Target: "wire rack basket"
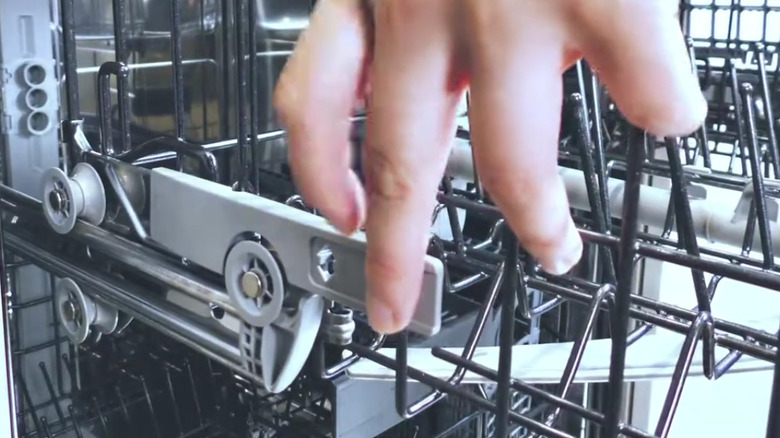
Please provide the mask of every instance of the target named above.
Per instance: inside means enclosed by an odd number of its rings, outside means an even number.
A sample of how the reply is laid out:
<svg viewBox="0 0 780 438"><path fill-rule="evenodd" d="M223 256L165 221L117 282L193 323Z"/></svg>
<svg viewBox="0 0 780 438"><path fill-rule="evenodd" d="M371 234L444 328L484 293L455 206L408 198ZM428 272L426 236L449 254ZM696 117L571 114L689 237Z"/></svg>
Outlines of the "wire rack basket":
<svg viewBox="0 0 780 438"><path fill-rule="evenodd" d="M681 23L710 108L706 124L690 138L654 138L627 124L584 61L567 73L559 164L570 195L572 214L586 244L584 261L568 276L547 276L519 246L473 171L447 174L440 187L437 212L450 224L451 236L431 238L428 253L445 263L444 324L464 326L459 342L421 339L408 333L382 338L369 330L361 314L353 342L338 347L320 338L297 382L281 394L267 394L241 375L137 322L118 334L74 348L58 328L53 294L15 290L13 278L30 265L15 239L5 242L8 295L12 297L12 346L20 430L23 437L332 437L338 401L328 383L343 379L383 379L392 383L396 421L381 437L552 437L589 436L668 437L689 375L702 375L712 381L737 372L775 369L770 412L780 409L780 365L777 311L745 321L731 316L723 289L748 285L775 292L780 290L780 275L775 262L780 166L778 134L780 106L780 3L776 0L688 0L681 2ZM108 40L112 57L103 64L120 70L125 63L159 67L160 62L134 59L160 44L160 31L169 38L171 85L161 92L136 77L129 84L117 79L117 102L113 105L108 81L93 98L100 103L91 114L78 81L64 81L66 121L84 120L86 136L112 158L141 166L173 164L205 178L284 201L295 200L295 188L275 157L272 145L284 136L260 122L268 96L258 77L272 76L279 67L259 63L257 53L257 2L244 0L204 1L182 16L183 1L173 0L168 7L170 25L140 34L133 10L113 2L114 27L100 20L78 39ZM662 376L671 379L660 415L649 429L632 425L625 407L633 382ZM79 67L76 53L77 1L59 1L62 29L62 75L71 79L93 67ZM686 299L670 300L667 291L650 293L643 287L661 263L685 272L685 284L674 285ZM540 376L522 354L557 347L559 374ZM666 347L666 363L637 372L636 361L659 352L647 346L661 339ZM223 45L193 61L185 53L205 34ZM165 96L173 118L160 123L152 97ZM264 53L288 53L292 43L274 39ZM766 436L780 438L780 421L769 415ZM3 228L13 227L16 211L5 201ZM457 132L467 163L470 152L468 129ZM31 336L30 320L45 322L45 335ZM230 68L212 67L213 60L228 60L230 51L237 55ZM203 83L216 83L222 94L216 98L204 90ZM141 113L146 123L129 123L129 113ZM202 91L200 98L185 90L185 83ZM600 356L603 370L593 371L594 356ZM219 27L220 19L235 25Z"/></svg>

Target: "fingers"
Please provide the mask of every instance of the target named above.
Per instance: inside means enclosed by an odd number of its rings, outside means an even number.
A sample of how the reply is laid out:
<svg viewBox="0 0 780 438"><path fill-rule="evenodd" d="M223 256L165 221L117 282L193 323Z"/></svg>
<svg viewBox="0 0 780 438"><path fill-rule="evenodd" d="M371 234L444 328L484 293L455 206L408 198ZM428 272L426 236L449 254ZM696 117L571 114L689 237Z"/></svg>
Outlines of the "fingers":
<svg viewBox="0 0 780 438"><path fill-rule="evenodd" d="M623 113L632 123L645 129L657 136L683 136L691 133L701 126L706 116L707 107L696 76L692 71L691 63L677 16L679 2L675 0L630 0L626 1L604 0L592 0L587 2L572 2L576 7L571 22L577 33L585 56L596 69Z"/></svg>
<svg viewBox="0 0 780 438"><path fill-rule="evenodd" d="M318 209L342 232L351 233L361 225L364 214L364 195L358 179L350 169L349 120L356 97L359 93L368 55L366 37L368 33L366 15L360 0L321 0L317 5L310 22L280 77L274 96L274 104L281 122L287 128L291 168L296 183L308 205Z"/></svg>
<svg viewBox="0 0 780 438"><path fill-rule="evenodd" d="M544 270L554 274L561 274L571 269L581 256L582 243L571 219L565 189L558 176L557 158L562 92L562 72L571 58L571 51L566 49L567 31L559 18L558 1L526 2L522 8L495 7L502 2L477 1L470 14L472 18L469 32L472 36L471 131L481 178L490 195L502 211L524 248L537 258Z"/></svg>
<svg viewBox="0 0 780 438"><path fill-rule="evenodd" d="M416 308L422 283L424 261L431 215L435 204L435 194L444 170L450 144L454 136L456 108L463 87L458 72L452 70L454 45L450 34L451 1L410 1L376 2L375 18L376 34L371 73L371 98L369 102L368 134L364 157L367 182L368 212L366 227L368 242L367 264L369 321L376 331L392 333L402 330L408 323Z"/></svg>

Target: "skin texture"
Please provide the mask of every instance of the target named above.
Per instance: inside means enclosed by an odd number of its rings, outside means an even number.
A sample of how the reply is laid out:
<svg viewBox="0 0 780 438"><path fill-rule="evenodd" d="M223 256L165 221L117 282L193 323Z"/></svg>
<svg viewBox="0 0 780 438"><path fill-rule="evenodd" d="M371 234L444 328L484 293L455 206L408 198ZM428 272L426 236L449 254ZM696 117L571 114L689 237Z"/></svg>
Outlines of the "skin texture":
<svg viewBox="0 0 780 438"><path fill-rule="evenodd" d="M320 0L277 85L274 104L289 136L291 168L304 198L344 233L352 233L365 223L368 242L367 260L369 320L377 332L394 333L406 327L418 302L430 217L454 136L456 108L466 88L470 88L472 141L482 181L522 244L550 274L563 274L572 268L581 257L582 243L570 217L564 187L557 174L557 146L562 98L561 74L583 56L596 70L622 112L631 122L657 136L686 135L698 128L706 115L706 105L691 67L677 17L677 0L335 0ZM364 146L367 183L363 188L349 168L349 118L355 105L365 100L368 112L368 135Z"/></svg>

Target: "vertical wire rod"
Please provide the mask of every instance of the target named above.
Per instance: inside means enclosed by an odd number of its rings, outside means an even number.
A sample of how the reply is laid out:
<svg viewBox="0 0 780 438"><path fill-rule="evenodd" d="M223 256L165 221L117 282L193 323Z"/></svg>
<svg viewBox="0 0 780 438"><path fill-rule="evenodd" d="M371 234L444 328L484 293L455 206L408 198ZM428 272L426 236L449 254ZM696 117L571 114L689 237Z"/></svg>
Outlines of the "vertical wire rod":
<svg viewBox="0 0 780 438"><path fill-rule="evenodd" d="M742 105L746 115L747 123L748 146L750 149L749 159L754 192L753 197L755 203L760 237L764 260L764 268L769 269L773 267L774 263L774 258L770 225L770 220L768 216L768 209L765 196L765 188L760 166L760 153L758 136L756 128L754 93L752 85L745 83L742 86Z"/></svg>
<svg viewBox="0 0 780 438"><path fill-rule="evenodd" d="M612 328L612 343L605 427L605 437L612 438L618 436L621 410L623 398L623 378L624 378L630 305L633 280L633 268L638 246L638 211L642 173L642 166L645 160L646 152L643 132L630 125L628 129L628 157L622 217L621 237L619 248L619 269L614 311L609 314Z"/></svg>
<svg viewBox="0 0 780 438"><path fill-rule="evenodd" d="M502 295L501 317L500 321L498 379L497 395L496 436L501 437L509 437L509 413L512 408L511 401L511 381L512 351L514 343L514 317L516 301L516 294L518 283L518 272L517 268L519 248L517 238L507 226L505 230L505 245L507 252L504 268L504 281Z"/></svg>

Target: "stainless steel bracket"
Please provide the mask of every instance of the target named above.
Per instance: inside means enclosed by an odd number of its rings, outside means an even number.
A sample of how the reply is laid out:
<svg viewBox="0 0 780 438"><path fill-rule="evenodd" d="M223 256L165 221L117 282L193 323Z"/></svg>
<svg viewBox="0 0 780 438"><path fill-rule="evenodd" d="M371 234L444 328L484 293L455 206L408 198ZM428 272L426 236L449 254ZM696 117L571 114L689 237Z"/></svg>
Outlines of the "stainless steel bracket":
<svg viewBox="0 0 780 438"><path fill-rule="evenodd" d="M234 191L229 187L165 168L152 169L150 180L150 235L152 240L194 263L224 276L226 256L233 245L248 235L259 235L270 244L273 253L282 266L286 282L293 286L362 312L366 311L366 279L364 267L366 254L366 241L363 233L346 236L340 233L323 218L252 194ZM409 327L411 331L426 336L434 335L440 330L443 275L442 261L428 255L425 264L421 296Z"/></svg>

